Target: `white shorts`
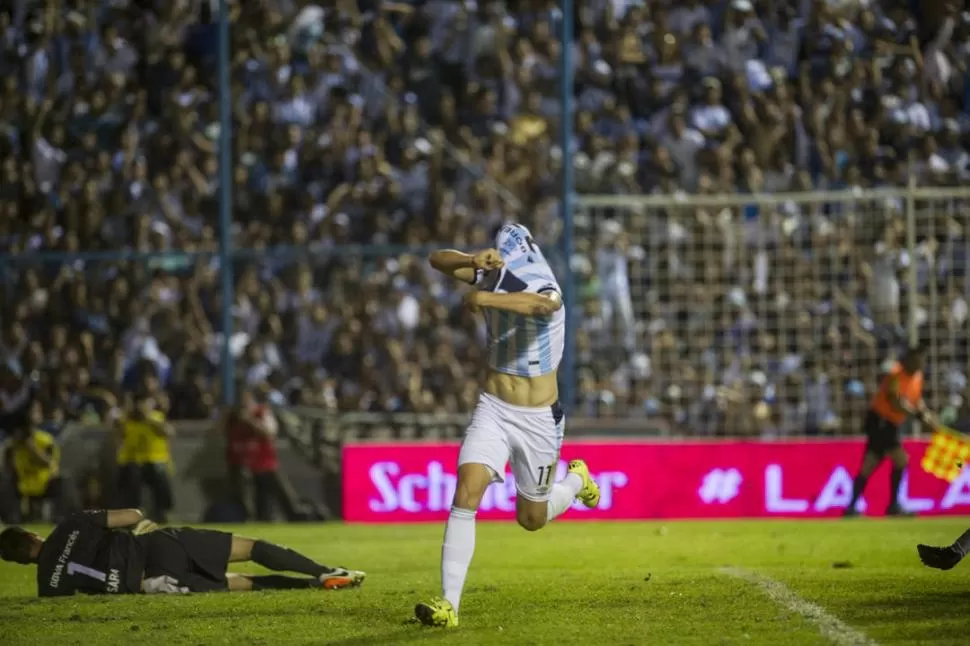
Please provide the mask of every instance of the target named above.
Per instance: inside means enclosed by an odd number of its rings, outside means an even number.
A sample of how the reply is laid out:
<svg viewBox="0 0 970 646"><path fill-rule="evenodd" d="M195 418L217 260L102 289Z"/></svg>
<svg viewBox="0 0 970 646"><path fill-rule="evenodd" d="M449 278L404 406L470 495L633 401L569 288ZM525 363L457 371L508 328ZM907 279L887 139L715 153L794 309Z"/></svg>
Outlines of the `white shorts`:
<svg viewBox="0 0 970 646"><path fill-rule="evenodd" d="M493 482L503 482L506 464L510 463L518 496L540 503L549 499L554 480L564 433L565 417L558 402L550 407L534 408L511 405L489 394L482 393L464 437L458 460L459 467L464 464L483 464L492 471Z"/></svg>

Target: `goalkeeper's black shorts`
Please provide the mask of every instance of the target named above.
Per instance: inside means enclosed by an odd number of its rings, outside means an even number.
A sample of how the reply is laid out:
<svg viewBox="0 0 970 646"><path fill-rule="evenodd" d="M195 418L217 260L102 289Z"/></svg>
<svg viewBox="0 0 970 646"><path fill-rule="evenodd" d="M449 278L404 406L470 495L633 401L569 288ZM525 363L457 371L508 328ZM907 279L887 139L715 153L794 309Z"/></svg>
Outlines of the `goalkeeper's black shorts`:
<svg viewBox="0 0 970 646"><path fill-rule="evenodd" d="M895 449L901 447L900 433L898 427L869 409L864 422L864 431L867 437L866 451L882 458Z"/></svg>
<svg viewBox="0 0 970 646"><path fill-rule="evenodd" d="M146 564L144 578L152 578L160 576L170 576L178 581L178 585L188 587L191 592L223 591L228 589L226 573L231 552L232 535L224 532L186 528L166 528L149 533L144 538Z"/></svg>

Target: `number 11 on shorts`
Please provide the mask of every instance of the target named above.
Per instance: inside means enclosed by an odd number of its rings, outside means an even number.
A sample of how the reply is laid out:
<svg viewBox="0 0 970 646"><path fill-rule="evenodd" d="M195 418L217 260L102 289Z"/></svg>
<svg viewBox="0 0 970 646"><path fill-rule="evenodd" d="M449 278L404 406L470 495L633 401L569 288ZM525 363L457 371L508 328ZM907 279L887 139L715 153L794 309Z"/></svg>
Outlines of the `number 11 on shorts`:
<svg viewBox="0 0 970 646"><path fill-rule="evenodd" d="M539 486L548 487L550 484L552 475L555 470L556 466L555 464L547 466L540 466L538 469L538 478L537 483Z"/></svg>

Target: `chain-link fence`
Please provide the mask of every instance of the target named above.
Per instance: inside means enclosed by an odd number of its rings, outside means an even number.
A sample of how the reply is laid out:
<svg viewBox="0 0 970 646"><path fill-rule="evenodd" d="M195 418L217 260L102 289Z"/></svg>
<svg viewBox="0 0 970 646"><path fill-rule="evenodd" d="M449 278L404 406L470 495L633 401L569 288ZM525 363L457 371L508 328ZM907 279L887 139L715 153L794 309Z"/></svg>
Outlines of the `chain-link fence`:
<svg viewBox="0 0 970 646"><path fill-rule="evenodd" d="M914 189L778 195L609 197L581 197L576 217L577 241L574 257L582 309L577 345L579 391L583 406L600 414L668 418L687 434L790 435L857 432L882 366L909 342L920 340L929 346L926 395L931 407L950 405L965 392L970 359L967 351L968 245L967 218L970 190Z"/></svg>

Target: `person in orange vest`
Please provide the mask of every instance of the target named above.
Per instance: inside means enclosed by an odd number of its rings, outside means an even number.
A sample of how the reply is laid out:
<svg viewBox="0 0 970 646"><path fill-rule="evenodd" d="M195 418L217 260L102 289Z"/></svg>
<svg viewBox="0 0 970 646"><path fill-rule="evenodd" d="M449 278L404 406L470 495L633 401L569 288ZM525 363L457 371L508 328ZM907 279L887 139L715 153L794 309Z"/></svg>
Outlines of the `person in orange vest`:
<svg viewBox="0 0 970 646"><path fill-rule="evenodd" d="M854 481L852 498L845 512L846 517L859 515L855 505L865 489L868 479L885 458L891 459L892 465L890 488L890 501L886 515L907 515L898 502L898 490L909 458L901 444L900 427L911 417L916 417L932 427L934 417L927 408L922 396L924 379L925 347L915 346L909 348L900 362L895 363L881 381L878 391L871 401L864 423L864 431L867 437L867 443L860 470Z"/></svg>

